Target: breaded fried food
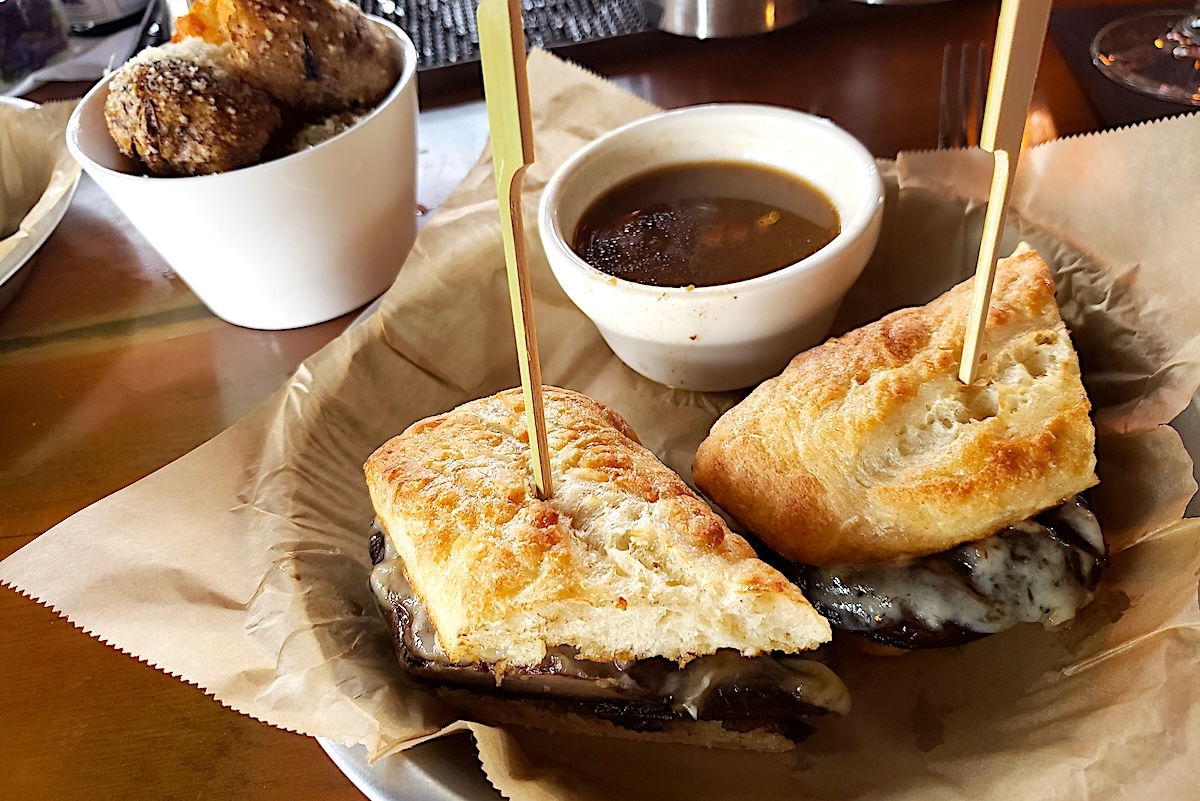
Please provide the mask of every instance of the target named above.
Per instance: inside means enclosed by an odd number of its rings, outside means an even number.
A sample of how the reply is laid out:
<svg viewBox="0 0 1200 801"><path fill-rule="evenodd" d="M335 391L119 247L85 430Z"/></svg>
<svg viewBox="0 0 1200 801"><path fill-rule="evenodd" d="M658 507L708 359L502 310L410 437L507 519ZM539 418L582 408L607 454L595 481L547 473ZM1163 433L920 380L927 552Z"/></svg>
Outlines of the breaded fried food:
<svg viewBox="0 0 1200 801"><path fill-rule="evenodd" d="M127 63L111 80L104 112L110 133L123 154L140 160L154 175L185 176L218 173L257 162L274 131L281 125L281 111L268 94L244 81L236 74L224 49L193 38L181 43L147 50Z"/></svg>
<svg viewBox="0 0 1200 801"><path fill-rule="evenodd" d="M200 0L177 23L176 40L197 36L212 44L229 44L232 62L245 79L305 117L322 116L354 107L368 107L379 103L399 78L399 65L384 34L356 6L344 0Z"/></svg>

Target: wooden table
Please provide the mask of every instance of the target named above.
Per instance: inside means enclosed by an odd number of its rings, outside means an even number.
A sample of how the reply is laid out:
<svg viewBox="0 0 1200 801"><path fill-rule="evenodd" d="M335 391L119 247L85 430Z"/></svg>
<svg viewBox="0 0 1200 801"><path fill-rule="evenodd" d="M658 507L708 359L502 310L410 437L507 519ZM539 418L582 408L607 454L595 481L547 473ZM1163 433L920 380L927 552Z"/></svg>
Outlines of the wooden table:
<svg viewBox="0 0 1200 801"><path fill-rule="evenodd" d="M6 556L74 512L181 456L236 421L275 390L303 359L341 332L354 315L293 332L259 332L234 327L213 317L86 176L63 223L38 255L27 284L0 317L0 557ZM362 798L311 739L272 728L221 707L199 691L93 640L50 611L7 589L0 596L0 797L15 799L348 799ZM942 47L969 39L990 39L998 6L989 0L955 0L946 4L903 8L827 2L806 21L782 32L750 39L698 42L653 33L610 45L581 47L572 54L636 94L667 107L716 100L756 101L799 107L831 117L864 141L877 156L935 146ZM1099 122L1052 44L1044 57L1037 95L1060 135L1093 129ZM479 131L423 140L420 195L426 205L435 206L480 152ZM478 98L477 82L444 87L433 77L423 84L423 123L451 122L459 102ZM79 89L52 86L41 97Z"/></svg>

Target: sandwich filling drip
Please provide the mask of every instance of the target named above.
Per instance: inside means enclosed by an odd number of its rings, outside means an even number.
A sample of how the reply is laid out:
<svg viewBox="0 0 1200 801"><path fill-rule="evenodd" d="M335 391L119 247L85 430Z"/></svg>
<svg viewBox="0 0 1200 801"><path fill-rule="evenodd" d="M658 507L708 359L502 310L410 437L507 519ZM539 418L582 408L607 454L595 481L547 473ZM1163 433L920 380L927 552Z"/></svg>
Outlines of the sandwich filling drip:
<svg viewBox="0 0 1200 801"><path fill-rule="evenodd" d="M1107 550L1097 520L1079 496L983 540L963 544L931 556L895 562L857 565L847 564L819 567L781 561L775 565L800 586L808 599L837 628L862 634L885 645L908 649L961 644L1027 622L1040 622L1049 628L1073 618L1078 609L1087 604L1107 562Z"/></svg>
<svg viewBox="0 0 1200 801"><path fill-rule="evenodd" d="M387 537L374 522L371 529L372 589L390 627L400 664L411 677L446 685L455 685L488 695L532 699L556 704L564 710L590 715L635 731L659 731L678 720L716 720L734 731L768 728L796 740L810 733L806 718L830 712L844 714L849 711L849 693L839 678L825 664L805 656L771 654L749 657L727 649L691 660L683 666L662 658L604 662L580 659L572 646L551 646L539 664L522 666L500 663L452 664L439 644L435 627L405 576L401 560Z"/></svg>

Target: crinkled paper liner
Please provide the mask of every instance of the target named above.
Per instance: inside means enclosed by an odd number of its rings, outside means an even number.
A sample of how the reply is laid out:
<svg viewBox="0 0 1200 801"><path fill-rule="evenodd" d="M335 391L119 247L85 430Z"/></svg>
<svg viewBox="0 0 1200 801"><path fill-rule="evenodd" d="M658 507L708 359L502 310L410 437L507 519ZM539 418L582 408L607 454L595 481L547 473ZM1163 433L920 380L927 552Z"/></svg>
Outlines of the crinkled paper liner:
<svg viewBox="0 0 1200 801"><path fill-rule="evenodd" d="M57 220L50 221L46 218L59 200L72 189L81 170L68 151L64 134L68 118L74 106L73 102L48 103L28 110L0 104L0 238L0 280L5 277L4 260L25 238L38 235L45 225L57 224Z"/></svg>
<svg viewBox="0 0 1200 801"><path fill-rule="evenodd" d="M309 359L280 392L242 422L177 462L67 520L0 564L0 581L57 610L90 633L206 691L228 706L283 728L363 746L376 757L452 730L472 730L488 780L510 799L738 798L917 799L1188 798L1200 779L1200 650L1197 637L1200 523L1179 520L1196 487L1185 443L1167 423L1190 405L1200 380L1195 313L1200 288L1187 253L1197 202L1164 192L1155 172L1171 153L1171 184L1200 187L1200 119L1194 117L1036 148L1023 159L1006 247L1028 238L1055 268L1063 312L1074 333L1100 432L1097 507L1115 556L1093 603L1057 632L1027 625L959 648L880 659L835 642L834 658L855 699L851 715L822 722L816 734L789 755L763 755L505 730L454 721L431 696L400 681L388 635L368 589L367 527L372 515L360 468L372 449L413 421L518 383L490 164L484 158L423 231L380 312ZM988 170L981 154L964 151L905 155L887 164L887 211L879 249L838 315L837 332L903 305L923 303L971 272ZM556 286L531 227L531 267L545 378L613 405L665 461L688 478L692 452L710 424L739 394L674 392L625 369ZM542 52L529 59L538 158L526 181L526 219L553 168L593 137L654 108ZM62 570L62 565L87 563L86 576Z"/></svg>

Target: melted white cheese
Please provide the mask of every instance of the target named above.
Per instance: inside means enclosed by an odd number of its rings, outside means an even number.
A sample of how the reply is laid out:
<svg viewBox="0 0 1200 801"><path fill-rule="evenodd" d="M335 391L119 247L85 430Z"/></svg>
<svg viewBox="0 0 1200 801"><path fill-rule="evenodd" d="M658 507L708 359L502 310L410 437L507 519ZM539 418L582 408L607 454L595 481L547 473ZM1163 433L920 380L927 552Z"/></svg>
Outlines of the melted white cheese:
<svg viewBox="0 0 1200 801"><path fill-rule="evenodd" d="M1095 517L1080 501L1072 498L1051 513L1052 525L1066 525L1095 553L1054 538L1043 524L1031 520L1012 526L1009 532L955 548L943 554L907 562L867 565L843 565L815 570L805 579L805 593L837 626L851 631L877 631L917 622L926 630L937 631L953 626L981 634L1000 632L1020 622L1040 622L1050 628L1072 618L1091 598L1091 593L1076 574L1075 559L1089 572L1096 569L1097 557L1104 553L1104 541Z"/></svg>
<svg viewBox="0 0 1200 801"><path fill-rule="evenodd" d="M698 718L710 693L734 686L753 687L771 683L787 694L817 708L845 714L850 708L849 692L839 677L822 663L806 657L764 655L747 658L730 649L697 658L679 668L665 671L657 686L640 686L628 670L638 663L595 662L578 658L575 648L564 646L548 648L546 659L532 672L511 671L498 675L477 666L453 666L438 641L437 634L427 612L405 576L401 562L387 535L383 535L385 549L382 560L371 570L371 588L383 604L400 604L408 614L409 625L401 635L412 657L432 663L442 676L471 684L489 683L519 691L545 692L579 698L668 698L672 708Z"/></svg>

